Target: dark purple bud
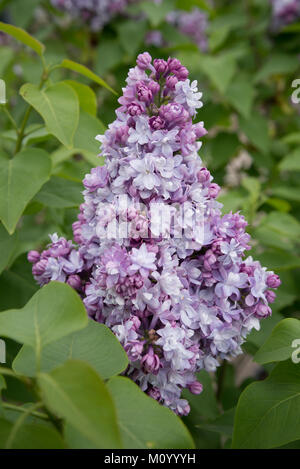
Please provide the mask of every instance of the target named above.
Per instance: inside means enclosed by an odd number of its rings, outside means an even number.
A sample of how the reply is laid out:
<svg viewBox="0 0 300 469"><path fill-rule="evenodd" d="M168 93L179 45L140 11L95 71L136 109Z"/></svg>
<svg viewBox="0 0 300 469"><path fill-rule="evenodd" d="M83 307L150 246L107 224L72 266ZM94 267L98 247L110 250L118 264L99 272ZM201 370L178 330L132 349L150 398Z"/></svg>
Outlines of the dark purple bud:
<svg viewBox="0 0 300 469"><path fill-rule="evenodd" d="M72 225L74 241L78 244L81 243L82 240L81 235L81 222L79 221L77 221L72 224Z"/></svg>
<svg viewBox="0 0 300 469"><path fill-rule="evenodd" d="M164 119L163 119L159 116L154 116L149 119L150 126L152 130L159 130L164 128L165 127L165 123Z"/></svg>
<svg viewBox="0 0 300 469"><path fill-rule="evenodd" d="M179 123L181 123L186 122L189 118L189 114L186 110L181 104L175 103L170 103L168 104L160 107L160 117L166 121L175 125Z"/></svg>
<svg viewBox="0 0 300 469"><path fill-rule="evenodd" d="M133 323L132 328L133 329L136 331L140 328L141 324L141 323L140 319L136 316L131 316L130 319L131 322Z"/></svg>
<svg viewBox="0 0 300 469"><path fill-rule="evenodd" d="M169 58L167 62L169 71L170 73L174 72L173 73L177 70L179 70L182 66L181 62L176 58Z"/></svg>
<svg viewBox="0 0 300 469"><path fill-rule="evenodd" d="M182 81L187 79L189 75L189 73L186 67L182 66L177 70L174 71L175 76L179 79L178 80Z"/></svg>
<svg viewBox="0 0 300 469"><path fill-rule="evenodd" d="M274 302L276 298L276 294L275 292L271 290L267 290L265 294L266 298L268 302L268 303L272 303Z"/></svg>
<svg viewBox="0 0 300 469"><path fill-rule="evenodd" d="M211 176L209 171L205 168L201 168L197 174L197 178L199 182L204 183L209 182Z"/></svg>
<svg viewBox="0 0 300 469"><path fill-rule="evenodd" d="M196 394L200 394L202 392L203 388L202 384L198 381L197 380L193 382L189 384L188 383L188 388L191 393Z"/></svg>
<svg viewBox="0 0 300 469"><path fill-rule="evenodd" d="M171 90L175 89L176 84L178 83L178 79L173 75L171 75L167 77L166 82L166 87L170 89Z"/></svg>
<svg viewBox="0 0 300 469"><path fill-rule="evenodd" d="M209 194L211 198L216 198L218 195L221 189L219 185L215 183L211 183L210 186L209 190Z"/></svg>
<svg viewBox="0 0 300 469"><path fill-rule="evenodd" d="M281 282L279 276L275 274L272 274L267 277L267 282L268 287L273 288L278 288L280 286Z"/></svg>
<svg viewBox="0 0 300 469"><path fill-rule="evenodd" d="M202 122L196 123L198 124L193 125L193 129L196 135L197 139L201 138L205 135L207 134L207 130L204 127Z"/></svg>
<svg viewBox="0 0 300 469"><path fill-rule="evenodd" d="M48 261L47 259L43 259L34 264L32 270L34 276L39 276L43 275L47 266Z"/></svg>
<svg viewBox="0 0 300 469"><path fill-rule="evenodd" d="M35 250L32 250L28 252L27 258L29 262L34 264L39 261L40 257L40 253L39 252Z"/></svg>
<svg viewBox="0 0 300 469"><path fill-rule="evenodd" d="M168 68L168 65L166 61L162 59L154 59L153 64L156 71L158 75L164 75Z"/></svg>
<svg viewBox="0 0 300 469"><path fill-rule="evenodd" d="M138 83L136 87L137 87L137 96L140 102L141 101L147 103L149 103L152 99L153 96L151 91L146 85L142 83Z"/></svg>
<svg viewBox="0 0 300 469"><path fill-rule="evenodd" d="M136 63L140 69L144 70L148 69L148 68L151 63L152 59L151 55L147 52L145 52L143 53L138 55Z"/></svg>
<svg viewBox="0 0 300 469"><path fill-rule="evenodd" d="M128 356L131 361L135 361L140 359L143 351L144 346L142 342L138 341L136 341L134 342L129 343L124 347Z"/></svg>
<svg viewBox="0 0 300 469"><path fill-rule="evenodd" d="M141 363L143 370L147 373L157 374L159 370L160 366L160 362L159 358L154 352L152 347L150 347L148 353L142 358Z"/></svg>
<svg viewBox="0 0 300 469"><path fill-rule="evenodd" d="M258 316L263 317L271 316L272 312L269 306L268 306L263 303L258 303L258 305L256 307L255 312Z"/></svg>
<svg viewBox="0 0 300 469"><path fill-rule="evenodd" d="M140 104L136 103L130 103L127 108L128 110L129 115L134 116L136 116L142 114L143 110L142 106Z"/></svg>
<svg viewBox="0 0 300 469"><path fill-rule="evenodd" d="M70 275L68 278L67 283L68 284L73 288L76 290L81 290L81 280L79 276L75 274L74 275Z"/></svg>
<svg viewBox="0 0 300 469"><path fill-rule="evenodd" d="M156 81L152 80L147 84L147 85L150 90L151 90L152 94L152 95L156 95L159 91L160 90L160 86Z"/></svg>
<svg viewBox="0 0 300 469"><path fill-rule="evenodd" d="M158 389L156 388L152 388L148 391L148 395L154 399L158 401L161 399L161 395Z"/></svg>

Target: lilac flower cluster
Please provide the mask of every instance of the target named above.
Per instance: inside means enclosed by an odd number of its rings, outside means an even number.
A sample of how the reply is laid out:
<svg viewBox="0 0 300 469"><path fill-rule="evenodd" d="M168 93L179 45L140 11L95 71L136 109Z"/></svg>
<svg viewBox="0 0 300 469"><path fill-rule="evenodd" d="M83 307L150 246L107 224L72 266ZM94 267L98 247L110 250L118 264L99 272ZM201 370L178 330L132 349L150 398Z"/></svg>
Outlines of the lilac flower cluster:
<svg viewBox="0 0 300 469"><path fill-rule="evenodd" d="M197 140L207 133L202 122L193 124L193 120L202 104L196 81L189 81L189 71L175 58L153 60L147 52L138 56L137 65L130 70L115 119L103 136L96 137L102 143L102 154L106 159L106 166L93 168L84 179L84 202L73 228L75 244L53 234L51 245L43 252L31 251L28 256L33 265L33 274L40 286L52 280L66 282L78 291L84 301L89 317L108 326L113 331L128 354L130 365L126 373L148 394L180 415L189 414L189 403L181 397L182 389L187 388L193 393L200 394L202 387L194 373L203 369L214 371L222 359L229 359L241 353L241 345L252 328L259 329L260 320L272 314L269 305L275 298L274 290L280 285L279 277L268 271L250 257L243 258L249 247L249 235L245 232L246 220L238 213L221 214L221 205L216 199L220 189L197 155L202 144ZM156 204L170 208L174 223L165 226L163 231L158 233L149 220L149 211ZM192 228L193 216L200 207L203 214L204 225L200 237ZM121 228L127 226L127 235L116 237L107 236L117 219ZM188 202L189 216L182 218L179 210Z"/></svg>
<svg viewBox="0 0 300 469"><path fill-rule="evenodd" d="M166 20L170 23L177 27L182 34L189 36L192 40L198 47L202 51L206 51L208 46L206 33L208 25L208 21L207 14L195 6L190 12L180 10L176 10L168 14Z"/></svg>
<svg viewBox="0 0 300 469"><path fill-rule="evenodd" d="M111 19L115 15L123 12L129 4L134 2L134 0L51 0L52 5L57 8L70 14L71 17L79 19L88 24L93 31L100 31Z"/></svg>
<svg viewBox="0 0 300 469"><path fill-rule="evenodd" d="M292 23L300 19L300 0L271 0L272 6L273 25L276 30L282 27Z"/></svg>

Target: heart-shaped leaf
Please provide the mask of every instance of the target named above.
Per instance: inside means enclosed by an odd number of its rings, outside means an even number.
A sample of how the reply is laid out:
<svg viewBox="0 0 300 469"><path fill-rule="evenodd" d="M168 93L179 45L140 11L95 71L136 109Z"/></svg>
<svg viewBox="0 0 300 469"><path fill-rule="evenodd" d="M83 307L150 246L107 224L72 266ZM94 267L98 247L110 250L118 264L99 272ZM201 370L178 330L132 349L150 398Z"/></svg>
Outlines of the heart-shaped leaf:
<svg viewBox="0 0 300 469"><path fill-rule="evenodd" d="M0 336L8 337L30 346L34 348L37 360L37 365L40 361L42 348L48 344L57 340L73 332L86 326L88 321L86 311L82 302L79 296L71 287L66 284L58 282L51 282L38 291L30 300L23 309L17 310L10 310L0 313Z"/></svg>
<svg viewBox="0 0 300 469"><path fill-rule="evenodd" d="M52 371L50 374L42 373L38 376L38 383L40 387L44 401L49 408L57 415L63 418L84 436L94 448L102 448L109 449L122 447L116 416L116 412L112 398L104 383L97 373L88 365L80 361L69 360L62 366Z"/></svg>
<svg viewBox="0 0 300 469"><path fill-rule="evenodd" d="M269 378L262 382L256 382L249 385L243 392L240 397L236 411L233 438L233 448L247 449L267 449L281 446L292 441L300 439L300 421L299 417L300 407L300 368L299 364L294 364L290 361L286 361L277 365L271 373Z"/></svg>
<svg viewBox="0 0 300 469"><path fill-rule="evenodd" d="M26 149L19 153L12 159L7 158L5 154L0 153L0 218L10 235L14 232L18 221L28 203L34 196L49 178L51 169L51 161L48 155L44 150L31 148L32 149Z"/></svg>
<svg viewBox="0 0 300 469"><path fill-rule="evenodd" d="M60 82L50 86L41 91L38 86L28 83L22 86L20 92L21 96L41 115L45 122L48 131L52 134L62 143L68 148L72 148L74 135L78 125L79 117L79 100L76 93L72 87L64 82Z"/></svg>
<svg viewBox="0 0 300 469"><path fill-rule="evenodd" d="M261 364L286 360L292 357L296 347L293 345L297 340L299 341L298 345L300 348L300 320L292 318L288 318L279 322L272 331L271 335L258 351L254 357L254 360Z"/></svg>
<svg viewBox="0 0 300 469"><path fill-rule="evenodd" d="M0 419L0 448L23 449L64 449L66 446L58 432L54 429L47 426L35 424L26 424L17 426L17 422L13 423L4 419Z"/></svg>
<svg viewBox="0 0 300 469"><path fill-rule="evenodd" d="M122 372L126 369L128 362L127 355L114 335L105 325L89 320L87 327L70 335L48 345L42 350L41 365L41 371L48 372L63 363L68 359L76 359L84 361L88 363L105 379L109 378ZM28 376L34 376L36 371L35 364L35 358L33 349L28 346L23 346L13 363L13 368L17 373Z"/></svg>
<svg viewBox="0 0 300 469"><path fill-rule="evenodd" d="M108 381L108 387L112 395L117 411L117 415L124 447L133 449L146 448L182 449L193 448L194 444L192 438L187 429L180 419L170 410L160 405L153 399L147 396L134 382L127 378L121 377L115 377Z"/></svg>

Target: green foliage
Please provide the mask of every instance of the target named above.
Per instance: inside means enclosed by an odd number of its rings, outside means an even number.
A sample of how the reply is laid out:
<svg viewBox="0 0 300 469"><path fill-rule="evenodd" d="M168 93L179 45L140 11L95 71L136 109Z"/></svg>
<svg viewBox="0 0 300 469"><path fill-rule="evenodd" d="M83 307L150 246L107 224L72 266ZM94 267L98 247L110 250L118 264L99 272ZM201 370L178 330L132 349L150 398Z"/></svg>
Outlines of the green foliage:
<svg viewBox="0 0 300 469"><path fill-rule="evenodd" d="M64 418L66 422L74 427L97 448L120 448L121 444L119 429L117 424L116 413L112 398L100 376L88 365L80 361L74 360L67 360L65 364L49 373L40 373L37 378L38 383L40 387L43 399L47 406L60 417Z"/></svg>
<svg viewBox="0 0 300 469"><path fill-rule="evenodd" d="M79 115L79 101L76 93L71 86L66 83L59 83L50 86L41 91L36 85L28 84L23 85L20 91L21 96L41 115L45 122L46 127L51 134L55 136L58 140L68 148L73 146L74 135L78 125Z"/></svg>
<svg viewBox="0 0 300 469"><path fill-rule="evenodd" d="M127 356L112 332L105 326L90 320L87 327L65 337L46 346L42 351L40 369L44 372L49 372L59 365L64 363L68 359L81 360L86 362L92 366L99 374L103 379L107 379L124 371L128 364ZM34 376L36 372L34 351L31 347L24 345L16 357L13 363L13 368L16 373L28 376Z"/></svg>
<svg viewBox="0 0 300 469"><path fill-rule="evenodd" d="M121 436L124 447L129 448L190 448L194 447L193 441L187 430L180 420L168 409L161 406L142 392L137 385L127 378L121 377L114 377L108 383L108 388L112 395L115 404L121 431Z"/></svg>
<svg viewBox="0 0 300 469"><path fill-rule="evenodd" d="M300 406L300 366L287 361L279 364L273 370L268 378L262 382L251 383L242 394L238 403L235 418L235 427L233 437L233 448L272 448L280 446L299 439L300 435L300 422L298 418Z"/></svg>
<svg viewBox="0 0 300 469"><path fill-rule="evenodd" d="M19 219L23 212L26 206L42 186L49 178L51 168L51 164L49 156L44 150L38 149L25 150L16 155L13 159L9 159L4 153L0 154L0 219L10 234L14 232Z"/></svg>

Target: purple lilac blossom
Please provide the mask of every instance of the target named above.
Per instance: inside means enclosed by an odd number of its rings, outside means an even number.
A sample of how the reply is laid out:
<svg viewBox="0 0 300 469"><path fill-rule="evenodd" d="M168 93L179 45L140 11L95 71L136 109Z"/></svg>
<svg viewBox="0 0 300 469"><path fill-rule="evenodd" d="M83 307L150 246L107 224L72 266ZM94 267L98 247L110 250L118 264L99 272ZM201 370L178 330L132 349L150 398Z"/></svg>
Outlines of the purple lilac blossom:
<svg viewBox="0 0 300 469"><path fill-rule="evenodd" d="M52 5L58 9L68 13L73 18L79 19L88 24L93 31L99 31L116 15L122 13L130 3L134 3L135 0L51 0Z"/></svg>
<svg viewBox="0 0 300 469"><path fill-rule="evenodd" d="M181 33L190 37L196 44L201 51L205 52L208 46L206 33L208 24L207 14L199 9L200 8L194 7L192 11L175 10L168 14L166 20L171 24L178 28Z"/></svg>
<svg viewBox="0 0 300 469"><path fill-rule="evenodd" d="M77 221L73 225L74 243L54 234L47 249L41 253L34 251L29 252L28 259L33 265L33 275L40 286L54 280L66 282L78 291L86 307L89 317L108 326L114 333L128 354L130 365L126 373L150 396L180 415L189 414L189 403L180 397L184 387L197 395L203 387L197 381L195 373L201 370L215 371L221 360L228 360L241 353L241 346L252 329L260 329L260 320L272 314L269 305L275 298L274 290L280 285L279 277L245 254L249 247L250 236L244 231L248 223L240 213L221 214L222 205L216 200L219 190L210 173L203 165L198 153L202 143L197 140L206 134L203 123L193 124L193 120L202 104L196 81L190 82L187 71L176 58L152 60L148 52L138 55L137 66L130 69L115 120L104 134L96 137L101 143L101 154L106 160L105 166L92 169L84 179L84 202L81 206ZM160 236L155 225L150 224L149 213L155 204L160 204L173 215L174 226L164 226L166 236ZM200 205L204 215L204 234L200 240L191 229L191 222ZM104 234L113 229L116 218L122 228L126 223L129 228L124 236L109 237ZM188 217L182 221L178 211L189 202ZM182 236L176 235L184 227Z"/></svg>
<svg viewBox="0 0 300 469"><path fill-rule="evenodd" d="M279 29L287 25L291 24L300 19L300 0L271 0L272 6L273 25L274 29Z"/></svg>

